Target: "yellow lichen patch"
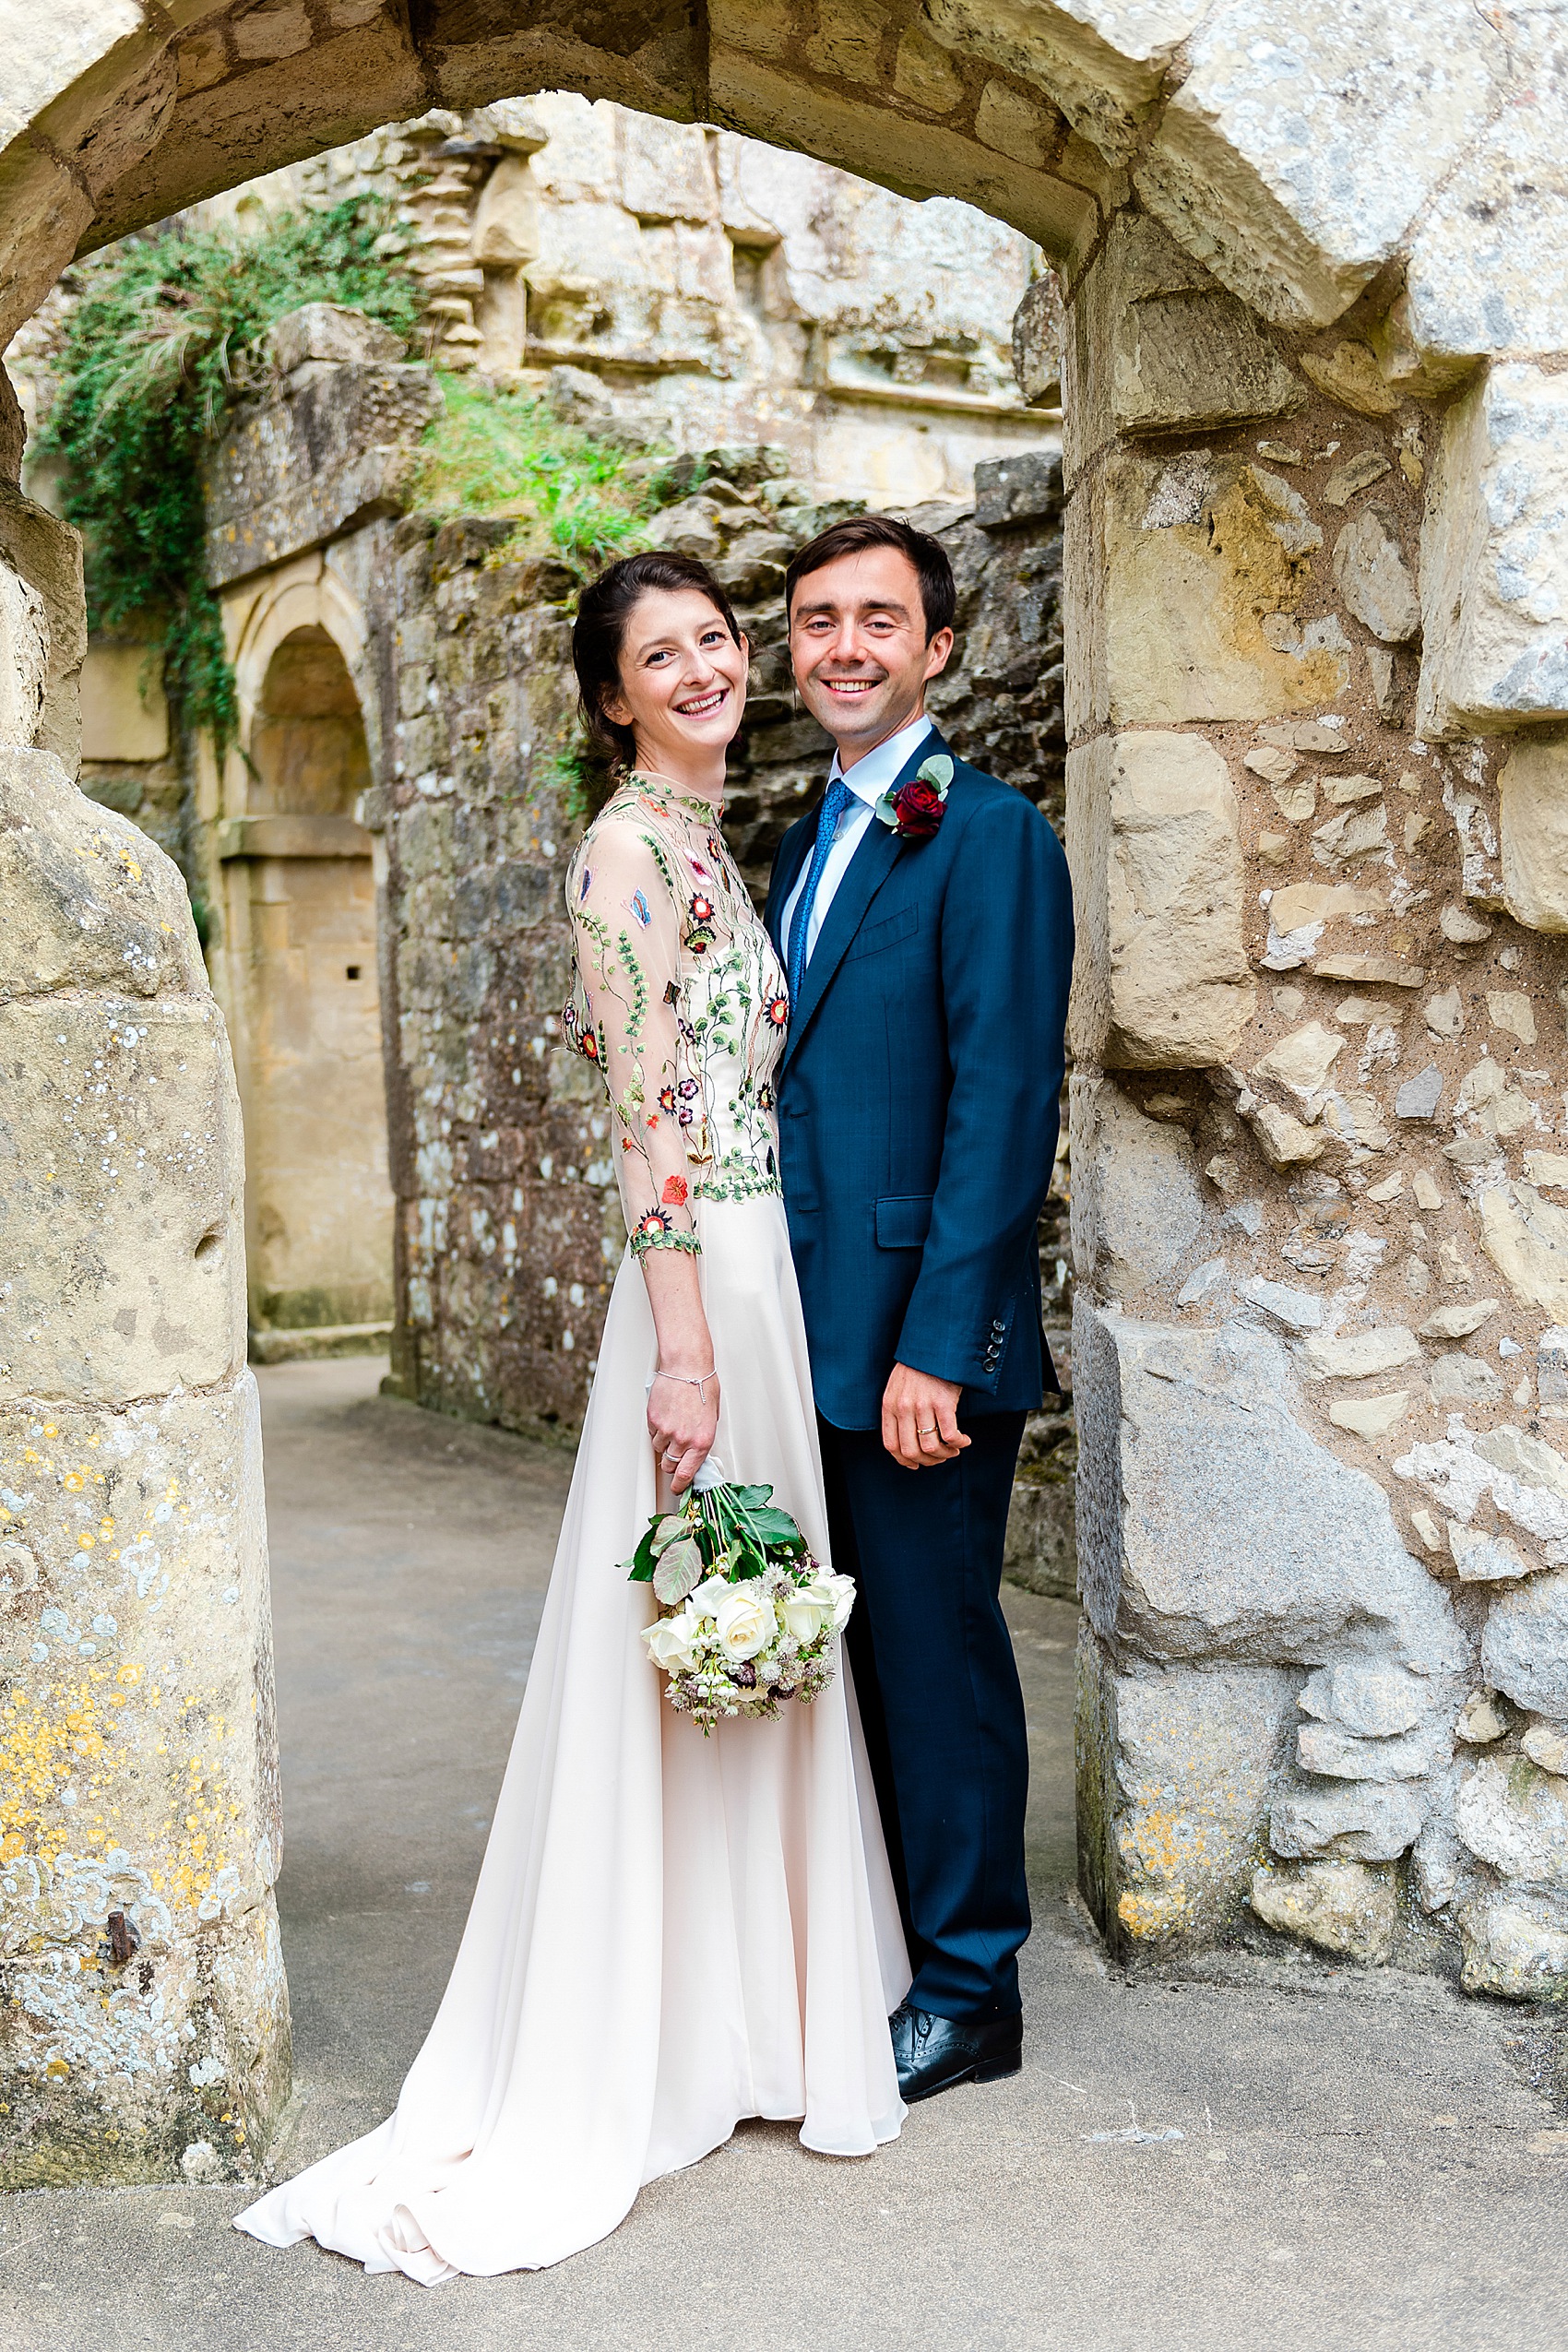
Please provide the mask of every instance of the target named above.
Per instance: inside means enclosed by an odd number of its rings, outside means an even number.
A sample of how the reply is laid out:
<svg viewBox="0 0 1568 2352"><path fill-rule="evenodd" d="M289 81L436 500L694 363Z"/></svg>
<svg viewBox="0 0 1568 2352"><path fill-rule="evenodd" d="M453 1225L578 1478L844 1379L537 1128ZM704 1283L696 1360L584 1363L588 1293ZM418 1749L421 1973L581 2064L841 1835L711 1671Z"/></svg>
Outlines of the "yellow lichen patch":
<svg viewBox="0 0 1568 2352"><path fill-rule="evenodd" d="M1184 1923L1189 1904L1184 1890L1177 1888L1158 1891L1124 1891L1117 1905L1118 1918L1130 1934L1144 1941L1178 1931Z"/></svg>

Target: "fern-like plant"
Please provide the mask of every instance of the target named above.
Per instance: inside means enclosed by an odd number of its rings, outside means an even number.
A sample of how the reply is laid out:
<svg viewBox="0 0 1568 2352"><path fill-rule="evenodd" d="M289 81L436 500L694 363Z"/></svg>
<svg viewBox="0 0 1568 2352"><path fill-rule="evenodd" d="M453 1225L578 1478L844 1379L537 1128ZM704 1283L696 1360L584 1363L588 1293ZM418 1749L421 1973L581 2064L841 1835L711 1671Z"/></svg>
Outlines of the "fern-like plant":
<svg viewBox="0 0 1568 2352"><path fill-rule="evenodd" d="M89 624L105 632L135 627L162 652L164 686L186 724L211 731L220 753L237 723L234 678L225 652L219 603L206 582L202 447L227 406L260 384L262 339L281 315L319 300L357 307L409 337L419 318L417 284L390 252L389 216L379 199L353 198L319 212L276 212L255 232L173 225L129 239L80 267L57 362L59 386L42 444L64 461L63 510L84 532Z"/></svg>

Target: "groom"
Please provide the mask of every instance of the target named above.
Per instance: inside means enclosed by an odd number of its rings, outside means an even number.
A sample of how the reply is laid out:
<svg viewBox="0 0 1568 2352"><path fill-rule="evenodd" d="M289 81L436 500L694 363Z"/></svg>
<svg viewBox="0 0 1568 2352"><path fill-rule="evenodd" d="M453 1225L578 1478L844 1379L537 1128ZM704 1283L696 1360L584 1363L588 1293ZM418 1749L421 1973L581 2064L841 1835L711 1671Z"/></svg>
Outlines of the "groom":
<svg viewBox="0 0 1568 2352"><path fill-rule="evenodd" d="M778 1087L783 1189L810 1345L835 1566L859 1580L849 1647L915 1977L892 2028L905 2099L1018 2071L1022 2039L1016 1954L1030 1930L1023 1847L1028 1753L1021 1691L998 1596L1011 1485L1027 1413L1055 1378L1041 1332L1036 1223L1054 1160L1073 931L1067 865L1051 828L1026 798L954 756L924 711L924 692L953 649L954 575L939 541L887 516L838 522L794 556L785 584L790 650L799 695L837 744L823 799L782 840L766 912L793 1006Z"/></svg>

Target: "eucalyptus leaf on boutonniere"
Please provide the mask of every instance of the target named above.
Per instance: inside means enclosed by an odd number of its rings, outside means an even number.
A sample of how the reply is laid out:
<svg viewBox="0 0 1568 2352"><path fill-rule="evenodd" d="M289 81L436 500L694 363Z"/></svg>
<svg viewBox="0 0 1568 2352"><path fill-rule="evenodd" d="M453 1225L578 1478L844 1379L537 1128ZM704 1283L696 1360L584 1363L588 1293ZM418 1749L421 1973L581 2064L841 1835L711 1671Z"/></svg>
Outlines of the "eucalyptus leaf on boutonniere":
<svg viewBox="0 0 1568 2352"><path fill-rule="evenodd" d="M873 805L873 814L904 839L920 842L932 837L940 826L954 770L954 760L944 753L930 755L906 782L894 791L884 793Z"/></svg>

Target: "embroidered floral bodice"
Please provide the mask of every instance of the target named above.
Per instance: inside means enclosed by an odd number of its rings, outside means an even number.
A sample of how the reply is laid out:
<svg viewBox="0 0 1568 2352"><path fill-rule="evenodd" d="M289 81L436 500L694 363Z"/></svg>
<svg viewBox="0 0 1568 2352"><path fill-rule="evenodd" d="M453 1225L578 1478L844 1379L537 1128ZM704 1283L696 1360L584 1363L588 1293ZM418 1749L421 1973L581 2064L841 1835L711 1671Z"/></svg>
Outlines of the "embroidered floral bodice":
<svg viewBox="0 0 1568 2352"><path fill-rule="evenodd" d="M615 1166L634 1252L663 1247L699 1252L692 1205L697 1200L731 1200L779 1192L773 1081L788 1023L787 986L771 944L720 835L714 808L656 779L634 774L613 795L579 844L568 871L565 897L576 932L576 978L564 1018L567 1042L600 1067L609 1091Z"/></svg>

